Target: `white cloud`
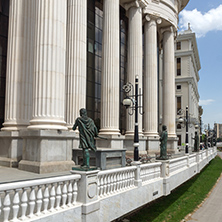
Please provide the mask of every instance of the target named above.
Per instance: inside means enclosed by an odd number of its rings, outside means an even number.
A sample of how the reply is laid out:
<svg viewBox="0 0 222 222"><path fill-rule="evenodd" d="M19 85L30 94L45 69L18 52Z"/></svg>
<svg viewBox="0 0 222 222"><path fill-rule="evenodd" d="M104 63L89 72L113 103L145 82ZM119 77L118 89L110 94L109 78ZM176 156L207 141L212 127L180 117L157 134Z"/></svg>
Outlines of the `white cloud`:
<svg viewBox="0 0 222 222"><path fill-rule="evenodd" d="M188 24L189 22L191 25L191 30L195 32L197 37L201 37L205 36L207 32L214 31L221 31L222 29L222 4L217 7L217 8L209 10L208 12L204 13L201 12L196 9L195 9L191 11L183 10L180 14L180 28L183 30L187 30Z"/></svg>
<svg viewBox="0 0 222 222"><path fill-rule="evenodd" d="M206 99L208 100L201 100L199 101L199 105L209 105L213 102L215 101L211 99Z"/></svg>

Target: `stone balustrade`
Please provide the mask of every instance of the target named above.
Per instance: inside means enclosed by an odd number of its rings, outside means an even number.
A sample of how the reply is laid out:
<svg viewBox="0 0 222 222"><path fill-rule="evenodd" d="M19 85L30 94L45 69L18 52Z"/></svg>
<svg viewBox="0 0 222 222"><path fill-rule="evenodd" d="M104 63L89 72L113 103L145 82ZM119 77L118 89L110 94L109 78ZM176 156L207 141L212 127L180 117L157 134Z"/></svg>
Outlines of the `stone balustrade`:
<svg viewBox="0 0 222 222"><path fill-rule="evenodd" d="M184 157L177 158L170 160L169 161L169 174L171 174L178 170L183 170L181 169L187 167L188 163L188 159L187 161L188 157L186 156L182 156Z"/></svg>
<svg viewBox="0 0 222 222"><path fill-rule="evenodd" d="M62 210L70 208L76 205L77 196L78 192L77 186L77 182L80 178L80 175L70 175L68 176L55 177L44 179L40 179L10 183L0 184L0 220L5 222L10 221L20 221L27 220L31 221L37 217L41 217L43 215L49 215Z"/></svg>
<svg viewBox="0 0 222 222"><path fill-rule="evenodd" d="M98 174L98 189L99 197L103 197L105 196L114 194L133 187L134 186L134 182L136 167L134 166L132 167L127 167L116 169L108 170L108 172L106 171L100 171Z"/></svg>
<svg viewBox="0 0 222 222"><path fill-rule="evenodd" d="M216 147L181 157L162 161L158 161L154 163L140 164L138 163L133 166L112 169L101 171L97 170L91 171L71 171L74 175L42 179L17 182L4 184L0 184L0 221L46 221L70 221L70 217L74 221L82 222L89 221L112 221L162 196L166 196L174 189L201 171L217 154L217 149Z"/></svg>
<svg viewBox="0 0 222 222"><path fill-rule="evenodd" d="M150 181L151 180L160 178L161 174L161 163L147 163L149 164L145 164L141 165L141 171L140 176L142 180L142 183L145 183Z"/></svg>

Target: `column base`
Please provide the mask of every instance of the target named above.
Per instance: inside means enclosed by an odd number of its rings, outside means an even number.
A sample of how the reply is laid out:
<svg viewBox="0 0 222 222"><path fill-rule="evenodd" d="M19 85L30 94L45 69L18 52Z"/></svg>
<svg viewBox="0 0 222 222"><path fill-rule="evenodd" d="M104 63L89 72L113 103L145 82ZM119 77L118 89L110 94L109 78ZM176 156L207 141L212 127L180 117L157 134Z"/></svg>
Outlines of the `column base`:
<svg viewBox="0 0 222 222"><path fill-rule="evenodd" d="M23 143L22 139L20 135L19 131L3 131L1 132L0 133L0 142L1 146L0 153L0 164L1 166L14 167L18 167L18 162L22 159Z"/></svg>
<svg viewBox="0 0 222 222"><path fill-rule="evenodd" d="M167 152L176 153L178 153L179 152L177 148L178 142L178 138L176 137L168 137L167 142Z"/></svg>
<svg viewBox="0 0 222 222"><path fill-rule="evenodd" d="M159 136L157 135L155 136L148 136L147 139L147 148L148 154L152 156L159 152L160 152L160 145Z"/></svg>
<svg viewBox="0 0 222 222"><path fill-rule="evenodd" d="M102 137L104 137L104 139L97 138L96 141L96 147L99 148L108 148L123 149L123 142L124 136L123 136L119 134L120 135L101 134Z"/></svg>
<svg viewBox="0 0 222 222"><path fill-rule="evenodd" d="M22 159L19 163L19 169L32 172L39 173L39 174L46 173L62 171L70 170L75 164L72 160L72 151L74 140L79 140L74 132L63 131L57 130L27 130L25 131L21 131L20 134L23 139L23 154Z"/></svg>
<svg viewBox="0 0 222 222"><path fill-rule="evenodd" d="M125 138L123 144L123 148L127 150L126 151L127 156L131 156L132 155L133 157L134 151L134 137L133 135L129 136L130 135L125 135ZM142 136L139 136L139 155L142 155L147 154L146 143L146 137Z"/></svg>

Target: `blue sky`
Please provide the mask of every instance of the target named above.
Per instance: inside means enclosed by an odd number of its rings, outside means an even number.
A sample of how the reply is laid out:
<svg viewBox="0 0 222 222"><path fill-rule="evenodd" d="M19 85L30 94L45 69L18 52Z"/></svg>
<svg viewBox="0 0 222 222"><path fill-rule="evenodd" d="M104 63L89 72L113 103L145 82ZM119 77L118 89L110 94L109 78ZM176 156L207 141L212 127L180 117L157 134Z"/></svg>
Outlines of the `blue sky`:
<svg viewBox="0 0 222 222"><path fill-rule="evenodd" d="M197 41L198 48L201 65L201 70L199 71L200 79L199 84L199 88L200 100L199 105L203 105L202 106L204 110L203 117L203 124L210 124L212 129L214 122L218 123L222 123L222 0L190 0L186 7L180 14L179 28L182 30L187 29L187 25L189 21L191 26L192 31L196 33Z"/></svg>

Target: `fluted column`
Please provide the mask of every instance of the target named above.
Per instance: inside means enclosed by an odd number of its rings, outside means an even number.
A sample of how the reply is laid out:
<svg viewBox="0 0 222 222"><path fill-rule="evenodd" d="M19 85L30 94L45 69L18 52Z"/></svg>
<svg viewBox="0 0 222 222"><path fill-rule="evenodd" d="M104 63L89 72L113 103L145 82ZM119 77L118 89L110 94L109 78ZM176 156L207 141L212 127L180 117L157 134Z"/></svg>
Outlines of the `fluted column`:
<svg viewBox="0 0 222 222"><path fill-rule="evenodd" d="M79 115L79 110L86 107L86 69L87 65L86 58L86 51L87 37L86 33L87 29L87 0L68 0L68 9L67 32L67 48L66 85L66 118L67 128L71 129L75 120Z"/></svg>
<svg viewBox="0 0 222 222"><path fill-rule="evenodd" d="M139 89L142 89L142 49L143 45L142 44L142 10L138 2L139 1L135 1L125 6L129 8L129 22L128 43L128 52L127 71L128 69L127 76L127 81L131 83L135 86L135 76L138 75L139 79ZM127 113L126 135L133 135L134 133L134 127L135 119L134 115L128 115ZM138 123L139 135L143 134L142 133L142 116L138 114Z"/></svg>
<svg viewBox="0 0 222 222"><path fill-rule="evenodd" d="M175 112L175 77L174 56L174 32L172 27L167 28L162 30L163 36L163 54L164 52L163 61L164 70L163 73L163 124L167 126L168 132L168 137L176 137L175 126L176 113Z"/></svg>
<svg viewBox="0 0 222 222"><path fill-rule="evenodd" d="M32 107L32 95L33 63L33 59L34 21L35 11L34 4L33 0L28 1L24 0L10 0L9 27L8 42L7 63L6 86L5 111L5 118L4 127L1 129L7 131L15 130L19 130L25 128L29 125L29 121L31 117Z"/></svg>
<svg viewBox="0 0 222 222"><path fill-rule="evenodd" d="M32 129L67 129L65 126L64 116L65 90L65 60L66 38L66 32L67 0L36 0L36 22L35 47L33 93L33 113L29 128Z"/></svg>
<svg viewBox="0 0 222 222"><path fill-rule="evenodd" d="M102 47L103 45L102 56L102 68L101 91L101 127L100 134L107 134L112 135L119 134L119 0L103 0L103 40Z"/></svg>
<svg viewBox="0 0 222 222"><path fill-rule="evenodd" d="M145 59L144 86L144 101L146 101L144 104L144 135L146 136L157 137L158 135L158 81L157 74L158 76L157 70L158 72L157 55L157 22L161 24L161 19L157 20L157 21L147 15L146 14L144 28L145 44L145 48L144 55Z"/></svg>

